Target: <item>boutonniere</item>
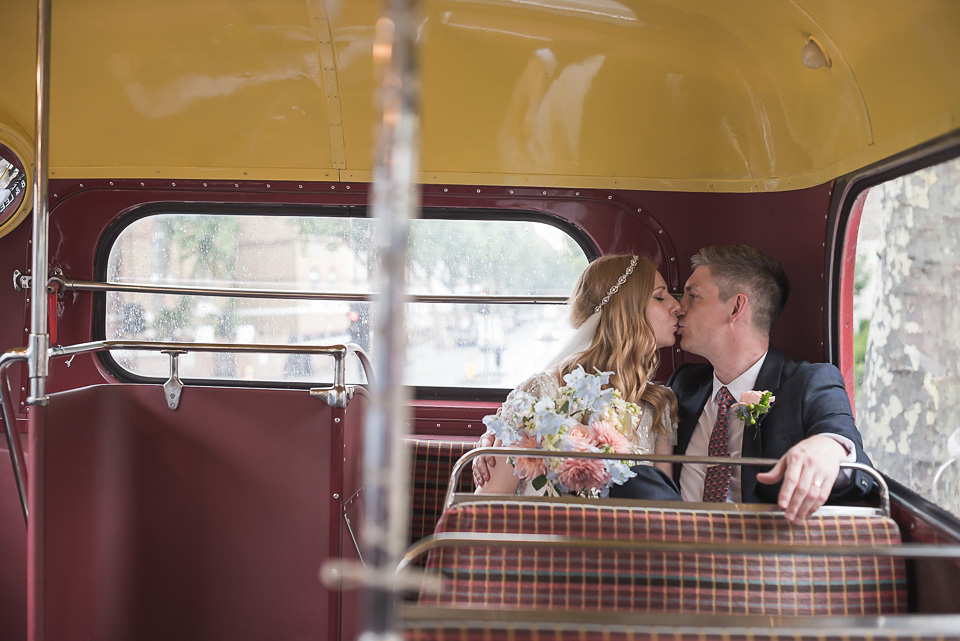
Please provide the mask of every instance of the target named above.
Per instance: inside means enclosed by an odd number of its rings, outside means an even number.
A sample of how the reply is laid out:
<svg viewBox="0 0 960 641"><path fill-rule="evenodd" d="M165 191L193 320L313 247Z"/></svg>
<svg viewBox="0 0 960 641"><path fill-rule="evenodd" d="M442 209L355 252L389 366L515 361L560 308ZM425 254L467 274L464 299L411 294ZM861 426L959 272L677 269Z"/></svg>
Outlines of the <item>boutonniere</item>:
<svg viewBox="0 0 960 641"><path fill-rule="evenodd" d="M759 422L770 410L775 398L770 391L762 391L750 390L742 393L739 402L735 403L733 407L745 426L756 426L754 437L755 440L759 433Z"/></svg>

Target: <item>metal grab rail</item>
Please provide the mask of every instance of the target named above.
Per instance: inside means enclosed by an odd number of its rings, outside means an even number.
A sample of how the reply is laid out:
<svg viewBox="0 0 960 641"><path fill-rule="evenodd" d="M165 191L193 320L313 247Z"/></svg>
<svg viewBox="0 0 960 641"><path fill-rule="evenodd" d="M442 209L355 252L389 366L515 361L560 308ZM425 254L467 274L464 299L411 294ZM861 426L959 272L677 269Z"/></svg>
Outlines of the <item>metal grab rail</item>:
<svg viewBox="0 0 960 641"><path fill-rule="evenodd" d="M739 465L774 466L778 459L756 458L744 458L674 455L645 455L596 452L578 452L550 451L520 448L480 447L466 453L454 464L444 504L444 510L453 505L453 498L459 477L467 463L479 456L487 455L504 456L519 456L541 458L568 458L613 459L625 461L639 461L682 463L693 463L713 465ZM873 477L880 489L882 514L887 517L891 516L889 487L879 471L863 464L842 462L840 468L863 471Z"/></svg>
<svg viewBox="0 0 960 641"><path fill-rule="evenodd" d="M399 609L403 629L422 627L429 632L449 627L458 632L463 630L494 631L488 635L468 638L509 638L510 631L529 632L542 631L542 638L587 638L597 638L598 633L607 632L611 638L656 639L663 641L681 641L687 639L821 639L838 637L851 641L883 640L912 641L923 638L956 640L960 622L960 614L917 614L852 616L847 614L832 616L682 613L623 610L575 610L519 608L509 610L509 616L505 616L503 609L490 608L412 605L406 604ZM569 631L570 636L559 636Z"/></svg>
<svg viewBox="0 0 960 641"><path fill-rule="evenodd" d="M5 372L6 368L13 363L19 361L28 362L27 349L10 350L0 356L0 411L3 421L5 433L10 453L13 472L24 517L25 525L28 520L27 488L26 479L24 473L26 469L24 456L19 436L16 431L14 413L10 400Z"/></svg>
<svg viewBox="0 0 960 641"><path fill-rule="evenodd" d="M933 502L939 505L941 504L939 488L940 480L948 468L954 464L960 467L960 457L952 458L939 466L934 475L932 483L932 496Z"/></svg>
<svg viewBox="0 0 960 641"><path fill-rule="evenodd" d="M206 343L143 341L101 340L67 346L52 347L49 351L51 357L70 356L83 353L123 349L128 350L167 352L219 352L223 353L240 352L300 354L324 354L333 356L337 361L334 376L334 388L341 388L345 387L345 357L352 352L358 357L368 382L373 381L373 370L368 357L359 345L352 343L321 346L288 345L276 344Z"/></svg>
<svg viewBox="0 0 960 641"><path fill-rule="evenodd" d="M264 298L286 300L327 300L361 302L374 300L375 295L367 293L312 292L285 290L261 289L187 287L109 283L72 280L58 275L50 278L47 284L65 290L104 292L110 291L149 294L165 294L218 297L251 298ZM568 296L501 296L479 295L416 295L408 294L404 298L407 303L502 304L529 304L562 305L569 301Z"/></svg>
<svg viewBox="0 0 960 641"><path fill-rule="evenodd" d="M399 574L419 558L434 549L442 547L475 547L479 545L506 546L519 548L605 550L628 551L760 555L784 554L806 556L872 556L902 558L960 559L960 545L949 545L905 543L894 545L839 545L783 544L747 542L674 541L592 538L545 534L474 532L444 532L426 537L410 546L396 569Z"/></svg>
<svg viewBox="0 0 960 641"><path fill-rule="evenodd" d="M956 429L948 438L948 443L947 448L950 458L937 468L932 481L932 494L933 502L940 505L940 495L939 488L940 480L945 472L950 466L955 464L960 466L960 429Z"/></svg>

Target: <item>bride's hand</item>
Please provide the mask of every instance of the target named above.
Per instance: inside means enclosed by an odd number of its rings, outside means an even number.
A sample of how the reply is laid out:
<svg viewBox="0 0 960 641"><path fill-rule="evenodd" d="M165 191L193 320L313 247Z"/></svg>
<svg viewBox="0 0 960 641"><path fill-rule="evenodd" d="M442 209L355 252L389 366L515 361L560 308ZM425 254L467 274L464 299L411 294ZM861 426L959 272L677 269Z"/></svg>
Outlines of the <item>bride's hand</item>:
<svg viewBox="0 0 960 641"><path fill-rule="evenodd" d="M480 456L472 460L473 479L476 486L479 487L489 481L491 476L490 469L496 466L496 461L494 456ZM480 439L475 447L489 447L495 445L495 439L493 433L487 432Z"/></svg>

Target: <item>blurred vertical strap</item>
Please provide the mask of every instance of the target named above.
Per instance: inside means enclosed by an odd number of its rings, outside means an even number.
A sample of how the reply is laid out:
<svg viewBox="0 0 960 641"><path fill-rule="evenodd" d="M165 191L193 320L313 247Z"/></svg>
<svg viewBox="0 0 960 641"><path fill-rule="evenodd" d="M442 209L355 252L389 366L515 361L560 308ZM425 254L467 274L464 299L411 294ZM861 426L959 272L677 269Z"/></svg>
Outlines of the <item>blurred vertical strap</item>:
<svg viewBox="0 0 960 641"><path fill-rule="evenodd" d="M410 220L418 214L419 190L416 182L419 152L419 72L414 49L418 16L418 0L387 0L385 15L377 21L373 45L373 60L380 76L378 137L373 166L372 212L379 225L377 280L377 291L373 315L375 348L373 352L375 381L370 384L371 404L365 426L364 451L365 501L366 514L362 544L367 569L373 577L392 574L407 545L410 507L410 450L405 446L407 401L402 379L405 347L404 308L406 259ZM367 588L366 628L361 640L399 639L396 620L397 590L380 582L371 582Z"/></svg>

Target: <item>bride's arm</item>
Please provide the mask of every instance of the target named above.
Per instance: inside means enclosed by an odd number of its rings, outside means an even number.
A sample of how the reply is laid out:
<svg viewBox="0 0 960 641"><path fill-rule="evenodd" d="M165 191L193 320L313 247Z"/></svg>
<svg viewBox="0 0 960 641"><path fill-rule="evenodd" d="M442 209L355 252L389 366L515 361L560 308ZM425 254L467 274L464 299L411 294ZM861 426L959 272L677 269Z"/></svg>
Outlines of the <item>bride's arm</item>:
<svg viewBox="0 0 960 641"><path fill-rule="evenodd" d="M475 491L476 494L513 494L515 493L520 480L514 473L514 466L509 463L506 457L488 457L494 460L495 464L489 467L489 480L478 486ZM492 444L498 447L503 444L498 440Z"/></svg>
<svg viewBox="0 0 960 641"><path fill-rule="evenodd" d="M514 466L509 464L505 457L483 456L473 460L473 475L476 488L475 493L504 493L511 494L515 492L520 479L514 475ZM508 395L508 401L513 395L515 390L519 390L540 398L544 396L555 396L559 388L559 382L556 374L542 372L527 379ZM494 445L499 446L503 445L499 440L494 443L494 437L492 432L486 432L479 441L477 447ZM509 419L509 415L504 417Z"/></svg>
<svg viewBox="0 0 960 641"><path fill-rule="evenodd" d="M658 433L655 448L655 454L673 455L677 444L677 422L673 418L668 407L661 418L666 434L662 432ZM665 473L668 477L673 478L673 464L666 462L658 462L654 464Z"/></svg>
<svg viewBox="0 0 960 641"><path fill-rule="evenodd" d="M667 455L672 455L674 452L674 447L671 443L669 438L658 434L655 446L654 454ZM654 465L660 469L671 478L673 477L673 465L668 462L655 462Z"/></svg>

